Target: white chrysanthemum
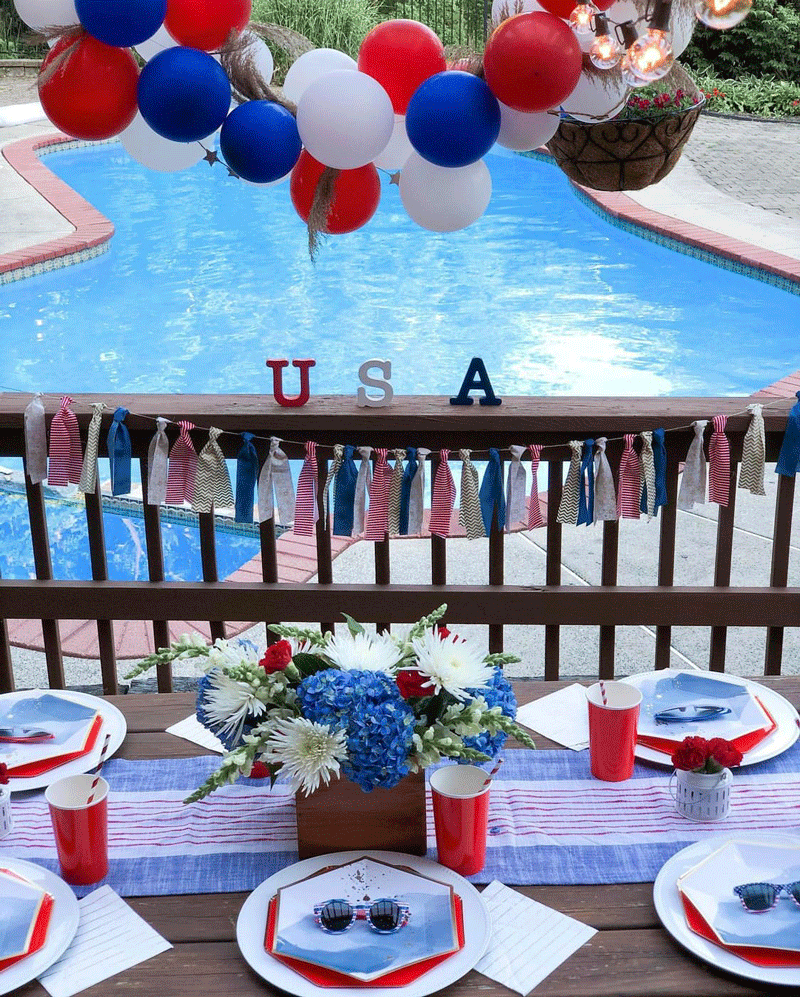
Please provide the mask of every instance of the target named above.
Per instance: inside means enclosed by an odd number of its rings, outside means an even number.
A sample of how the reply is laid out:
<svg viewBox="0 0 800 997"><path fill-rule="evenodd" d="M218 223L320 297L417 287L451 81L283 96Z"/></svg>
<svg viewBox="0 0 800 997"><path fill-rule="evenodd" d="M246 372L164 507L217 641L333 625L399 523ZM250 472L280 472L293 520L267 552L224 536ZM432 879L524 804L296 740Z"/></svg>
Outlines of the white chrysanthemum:
<svg viewBox="0 0 800 997"><path fill-rule="evenodd" d="M422 637L413 639L412 643L417 659L415 667L429 677L433 692L438 693L443 689L461 701L467 698L467 689L478 689L487 687L494 669L484 661L485 654L467 641L453 635L443 638L433 631L428 629Z"/></svg>
<svg viewBox="0 0 800 997"><path fill-rule="evenodd" d="M327 785L333 775L339 776L340 762L347 757L346 733L340 730L332 731L328 725L318 723L300 717L277 720L266 744L264 755L269 761L281 763L281 773L288 777L292 791L303 790L305 796L316 790L322 781Z"/></svg>
<svg viewBox="0 0 800 997"><path fill-rule="evenodd" d="M259 699L249 684L233 680L221 671L214 671L209 674L209 686L204 693L203 709L208 722L215 727L219 726L221 733L235 732L238 736L241 731L243 723L248 716L259 717L268 707Z"/></svg>
<svg viewBox="0 0 800 997"><path fill-rule="evenodd" d="M332 636L325 648L325 653L336 666L343 670L362 670L379 671L392 674L401 658L402 652L389 634L371 634L361 633L354 635L347 632L340 635Z"/></svg>

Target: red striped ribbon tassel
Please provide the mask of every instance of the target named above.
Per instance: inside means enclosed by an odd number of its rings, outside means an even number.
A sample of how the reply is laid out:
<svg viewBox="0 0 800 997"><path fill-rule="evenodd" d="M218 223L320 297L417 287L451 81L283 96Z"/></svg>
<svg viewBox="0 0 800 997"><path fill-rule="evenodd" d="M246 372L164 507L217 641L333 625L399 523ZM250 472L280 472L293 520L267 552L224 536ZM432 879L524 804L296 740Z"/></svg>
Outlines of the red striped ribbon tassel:
<svg viewBox="0 0 800 997"><path fill-rule="evenodd" d="M317 496L318 465L316 455L316 443L309 440L306 444L306 456L298 479L294 519L294 534L301 536L311 536L314 531L314 525L318 519Z"/></svg>
<svg viewBox="0 0 800 997"><path fill-rule="evenodd" d="M728 506L730 481L730 447L725 431L728 416L718 415L712 418L713 431L709 443L709 501L724 506Z"/></svg>
<svg viewBox="0 0 800 997"><path fill-rule="evenodd" d="M640 515L639 505L641 482L641 466L639 457L634 448L635 434L624 434L624 449L620 464L617 500L619 515L624 518L631 518L638 519Z"/></svg>
<svg viewBox="0 0 800 997"><path fill-rule="evenodd" d="M386 539L388 527L388 518L389 490L392 472L387 460L387 448L376 448L377 459L369 487L369 502L364 539L371 541L382 541Z"/></svg>
<svg viewBox="0 0 800 997"><path fill-rule="evenodd" d="M83 465L83 457L81 439L77 419L70 407L73 403L73 399L66 395L61 398L60 410L52 419L50 435L48 484L55 486L65 486L70 483L79 484Z"/></svg>
<svg viewBox="0 0 800 997"><path fill-rule="evenodd" d="M540 460L541 445L531 444L529 448L531 455L531 487L528 514L528 530L545 526L545 521L542 516L539 500L538 485L538 471Z"/></svg>
<svg viewBox="0 0 800 997"><path fill-rule="evenodd" d="M194 425L188 421L178 421L180 432L169 456L169 460L166 497L165 501L169 504L180 504L184 501L189 502L193 501L198 457L189 434Z"/></svg>
<svg viewBox="0 0 800 997"><path fill-rule="evenodd" d="M431 503L430 534L446 537L450 536L450 525L455 499L455 486L448 460L450 451L444 448L440 452L440 461L435 476Z"/></svg>

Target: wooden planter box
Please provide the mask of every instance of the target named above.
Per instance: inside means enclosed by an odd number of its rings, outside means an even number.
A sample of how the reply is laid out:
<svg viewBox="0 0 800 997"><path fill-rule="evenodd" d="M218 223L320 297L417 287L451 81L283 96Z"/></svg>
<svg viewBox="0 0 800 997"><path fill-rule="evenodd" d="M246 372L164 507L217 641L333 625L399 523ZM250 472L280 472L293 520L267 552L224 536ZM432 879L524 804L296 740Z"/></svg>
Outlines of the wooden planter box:
<svg viewBox="0 0 800 997"><path fill-rule="evenodd" d="M358 849L380 849L421 856L426 854L427 843L425 779L423 771L406 777L393 789L377 788L368 793L363 792L358 785L342 778L322 787L307 797L300 793L296 795L298 850L300 859L322 854Z"/></svg>
<svg viewBox="0 0 800 997"><path fill-rule="evenodd" d="M680 113L668 113L657 119L620 119L591 123L568 119L562 120L556 133L547 145L557 164L571 180L588 188L607 191L638 190L656 183L669 174L676 164L704 105L700 103Z"/></svg>

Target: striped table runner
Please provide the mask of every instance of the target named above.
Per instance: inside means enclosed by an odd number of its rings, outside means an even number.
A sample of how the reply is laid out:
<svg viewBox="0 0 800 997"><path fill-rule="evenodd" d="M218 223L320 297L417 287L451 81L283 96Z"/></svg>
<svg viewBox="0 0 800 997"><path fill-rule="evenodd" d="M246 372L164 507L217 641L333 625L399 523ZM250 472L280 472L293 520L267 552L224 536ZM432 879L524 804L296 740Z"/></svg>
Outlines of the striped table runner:
<svg viewBox="0 0 800 997"><path fill-rule="evenodd" d="M652 881L665 861L684 846L713 835L780 829L788 833L800 831L800 743L776 759L735 772L730 815L723 822L703 824L689 821L675 813L668 770L636 764L633 778L623 783L604 783L590 777L588 752L510 750L491 790L487 865L474 882L498 879L508 884L591 884ZM204 758L149 761L108 760L103 771L111 786L109 802L110 871L106 882L124 896L246 891L296 859L294 799L279 782L271 792L266 781L242 780L189 807L180 802L215 768L217 758ZM43 792L13 798L14 827L0 846L1 852L58 870L49 815ZM435 856L432 816L428 810L429 855Z"/></svg>

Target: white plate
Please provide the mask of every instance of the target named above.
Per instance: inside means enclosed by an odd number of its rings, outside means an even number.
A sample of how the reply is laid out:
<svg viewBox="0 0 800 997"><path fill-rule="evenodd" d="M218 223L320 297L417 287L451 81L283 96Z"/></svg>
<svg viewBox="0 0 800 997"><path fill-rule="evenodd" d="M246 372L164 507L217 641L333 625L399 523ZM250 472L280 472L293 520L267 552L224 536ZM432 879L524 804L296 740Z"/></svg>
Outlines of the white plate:
<svg viewBox="0 0 800 997"><path fill-rule="evenodd" d="M33 863L0 855L0 865L18 873L48 892L54 899L51 917L44 946L38 951L0 972L0 994L7 994L34 979L46 970L61 956L71 943L77 930L79 921L79 909L78 902L71 888L55 874Z"/></svg>
<svg viewBox="0 0 800 997"><path fill-rule="evenodd" d="M102 719L102 726L93 750L80 758L56 767L37 776L26 778L11 778L8 785L12 793L44 788L57 779L87 772L96 766L107 734L111 735L106 757L112 756L118 749L124 740L127 730L125 717L118 708L105 699L76 691L32 689L0 695L0 703L12 703L23 699L47 694L71 700L96 710Z"/></svg>
<svg viewBox="0 0 800 997"><path fill-rule="evenodd" d="M473 885L453 871L430 860L394 852L355 850L310 858L280 871L258 886L245 901L237 921L237 942L244 958L254 971L271 984L298 997L317 997L324 990L304 978L266 952L264 946L268 904L279 888L289 885L328 866L350 862L364 855L383 862L406 866L423 875L451 885L462 899L465 943L462 949L412 983L402 988L404 997L424 997L458 980L474 967L486 950L491 935L491 924L487 910L478 892ZM398 987L340 988L335 989L337 997L362 997L365 993L375 997L397 997Z"/></svg>
<svg viewBox="0 0 800 997"><path fill-rule="evenodd" d="M779 755L793 745L800 734L800 722L797 711L784 697L770 688L740 677L727 675L723 673L707 673L715 679L747 687L755 696L756 694L777 724L776 730L744 755L741 767L758 763ZM636 751L637 758L672 768L671 758L665 753L637 744ZM665 669L657 672L641 673L629 676L620 681L639 687L643 680L654 676L663 677L689 672L695 674L694 669Z"/></svg>
<svg viewBox="0 0 800 997"><path fill-rule="evenodd" d="M687 847L670 858L660 870L654 883L653 892L655 907L663 926L675 939L692 953L715 967L761 983L773 983L795 986L800 985L800 968L786 968L757 966L710 942L696 934L688 927L677 887L677 879L730 840L748 840L748 836L741 833L737 835L714 835ZM763 843L773 843L790 847L800 845L800 837L759 832L755 839Z"/></svg>

